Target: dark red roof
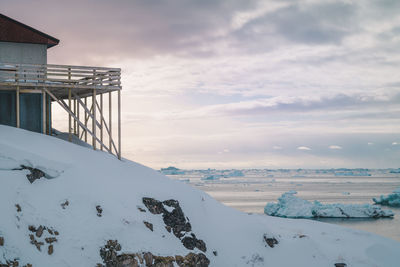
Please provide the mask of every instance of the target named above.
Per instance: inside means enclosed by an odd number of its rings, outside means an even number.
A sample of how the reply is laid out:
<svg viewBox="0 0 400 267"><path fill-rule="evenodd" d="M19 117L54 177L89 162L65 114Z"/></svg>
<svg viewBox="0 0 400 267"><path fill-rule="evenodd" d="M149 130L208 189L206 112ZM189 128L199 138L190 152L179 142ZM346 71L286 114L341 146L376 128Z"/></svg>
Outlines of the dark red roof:
<svg viewBox="0 0 400 267"><path fill-rule="evenodd" d="M40 44L46 44L48 48L52 47L58 44L59 40L35 29L22 23L12 19L0 13L0 41L7 42L27 43Z"/></svg>

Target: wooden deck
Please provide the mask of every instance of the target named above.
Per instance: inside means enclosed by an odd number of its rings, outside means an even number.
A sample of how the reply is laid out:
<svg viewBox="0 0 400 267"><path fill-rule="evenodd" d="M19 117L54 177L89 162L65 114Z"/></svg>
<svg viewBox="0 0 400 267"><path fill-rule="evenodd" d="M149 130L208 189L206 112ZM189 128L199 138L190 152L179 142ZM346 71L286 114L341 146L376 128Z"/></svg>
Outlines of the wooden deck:
<svg viewBox="0 0 400 267"><path fill-rule="evenodd" d="M100 149L105 150L115 155L121 160L121 92L122 88L121 83L121 69L115 68L61 65L48 64L44 65L0 63L0 90L16 90L16 107L17 127L20 127L20 118L19 95L22 93L41 93L43 96L43 103L45 103L46 95L50 96L53 102L57 102L68 114L68 118L69 140L71 141L73 135L88 143L88 134L93 138L91 144L95 150L98 144ZM116 139L112 130L112 92L117 92L118 123ZM103 95L107 92L109 104L108 117L103 108ZM46 117L52 112L43 105L43 121L46 121ZM107 137L108 145L103 138L104 133ZM45 123L43 123L43 133L46 133ZM88 121L91 125L91 129L89 129ZM114 143L114 138L118 141Z"/></svg>
<svg viewBox="0 0 400 267"><path fill-rule="evenodd" d="M44 65L20 64L0 63L0 89L7 90L14 89L18 86L20 90L30 89L29 90L48 88L58 99L68 99L68 90L72 89L78 96L82 97L91 95L93 88L97 90L99 94L123 89L121 88L121 69L117 68L94 67L82 66L58 65L50 64Z"/></svg>

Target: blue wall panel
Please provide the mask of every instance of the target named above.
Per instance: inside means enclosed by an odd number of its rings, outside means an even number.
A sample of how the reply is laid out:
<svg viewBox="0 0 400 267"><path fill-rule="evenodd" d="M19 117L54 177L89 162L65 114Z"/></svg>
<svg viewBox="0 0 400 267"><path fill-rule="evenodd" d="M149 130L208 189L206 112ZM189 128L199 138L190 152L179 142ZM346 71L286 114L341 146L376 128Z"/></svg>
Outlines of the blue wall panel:
<svg viewBox="0 0 400 267"><path fill-rule="evenodd" d="M0 124L3 124L16 127L16 95L15 91L0 91Z"/></svg>
<svg viewBox="0 0 400 267"><path fill-rule="evenodd" d="M32 131L37 132L42 132L42 94L35 93L31 94L27 93L22 93L24 94L20 94L20 122L21 128Z"/></svg>
<svg viewBox="0 0 400 267"><path fill-rule="evenodd" d="M20 93L20 127L27 130L38 132L42 133L42 94L32 93ZM0 91L0 124L3 124L16 127L16 91Z"/></svg>

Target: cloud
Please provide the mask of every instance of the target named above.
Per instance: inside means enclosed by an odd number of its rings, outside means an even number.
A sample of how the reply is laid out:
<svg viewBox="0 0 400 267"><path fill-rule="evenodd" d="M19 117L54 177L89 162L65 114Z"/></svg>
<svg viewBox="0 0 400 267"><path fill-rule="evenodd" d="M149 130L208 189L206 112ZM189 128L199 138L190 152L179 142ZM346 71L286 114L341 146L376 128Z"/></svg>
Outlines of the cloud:
<svg viewBox="0 0 400 267"><path fill-rule="evenodd" d="M400 142L392 142L392 145L395 146L400 145Z"/></svg>
<svg viewBox="0 0 400 267"><path fill-rule="evenodd" d="M337 145L331 145L330 144L329 149L335 150L339 150L343 148L342 147Z"/></svg>
<svg viewBox="0 0 400 267"><path fill-rule="evenodd" d="M306 146L300 146L296 148L299 150L308 150L308 151L312 149Z"/></svg>
<svg viewBox="0 0 400 267"><path fill-rule="evenodd" d="M280 146L273 146L272 148L275 150L279 150L284 149Z"/></svg>

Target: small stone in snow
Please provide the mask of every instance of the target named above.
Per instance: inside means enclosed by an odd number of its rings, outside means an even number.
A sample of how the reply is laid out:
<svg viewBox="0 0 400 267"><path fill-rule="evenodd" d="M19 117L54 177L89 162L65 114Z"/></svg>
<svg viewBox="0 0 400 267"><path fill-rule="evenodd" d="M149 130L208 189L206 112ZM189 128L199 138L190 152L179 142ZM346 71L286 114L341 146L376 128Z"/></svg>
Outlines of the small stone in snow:
<svg viewBox="0 0 400 267"><path fill-rule="evenodd" d="M53 253L53 249L54 251L53 246L54 245L49 245L48 250L48 255L52 255Z"/></svg>
<svg viewBox="0 0 400 267"><path fill-rule="evenodd" d="M44 227L41 225L40 225L36 232L36 235L39 239L41 237L45 228L46 227Z"/></svg>
<svg viewBox="0 0 400 267"><path fill-rule="evenodd" d="M0 246L4 246L4 238L2 237L0 237Z"/></svg>
<svg viewBox="0 0 400 267"><path fill-rule="evenodd" d="M146 210L140 207L137 207L137 209L141 212L146 212Z"/></svg>
<svg viewBox="0 0 400 267"><path fill-rule="evenodd" d="M345 263L335 263L335 267L345 267L348 265Z"/></svg>
<svg viewBox="0 0 400 267"><path fill-rule="evenodd" d="M67 199L65 202L61 204L62 209L66 209L66 205L67 207L69 205L69 201Z"/></svg>
<svg viewBox="0 0 400 267"><path fill-rule="evenodd" d="M273 237L272 238L266 237L268 236L264 234L264 240L267 244L268 246L272 248L279 243L277 239Z"/></svg>
<svg viewBox="0 0 400 267"><path fill-rule="evenodd" d="M22 210L20 205L18 204L16 204L15 207L17 208L17 212L21 212Z"/></svg>
<svg viewBox="0 0 400 267"><path fill-rule="evenodd" d="M153 230L153 224L146 221L143 221L143 222L147 228L151 230L152 232Z"/></svg>
<svg viewBox="0 0 400 267"><path fill-rule="evenodd" d="M49 238L45 238L46 243L52 243L57 241L58 240L54 237L47 237Z"/></svg>
<svg viewBox="0 0 400 267"><path fill-rule="evenodd" d="M217 256L218 255L217 251L213 251L214 256Z"/></svg>
<svg viewBox="0 0 400 267"><path fill-rule="evenodd" d="M102 216L102 212L103 210L100 205L97 205L96 208L97 212L97 216L100 217Z"/></svg>

